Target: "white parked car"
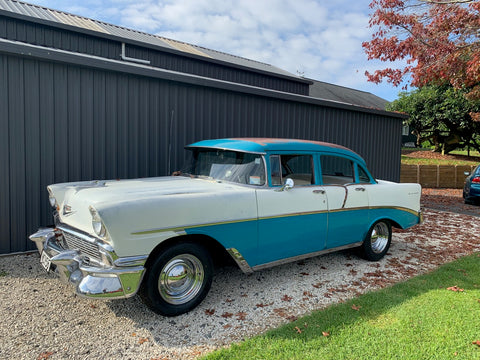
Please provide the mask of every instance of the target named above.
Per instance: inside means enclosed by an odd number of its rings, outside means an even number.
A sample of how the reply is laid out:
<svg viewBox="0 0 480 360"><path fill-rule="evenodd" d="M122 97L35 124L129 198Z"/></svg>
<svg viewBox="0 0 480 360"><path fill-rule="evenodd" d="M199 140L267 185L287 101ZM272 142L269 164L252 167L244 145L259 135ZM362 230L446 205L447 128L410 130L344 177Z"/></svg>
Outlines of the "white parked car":
<svg viewBox="0 0 480 360"><path fill-rule="evenodd" d="M360 156L344 147L327 143L299 140L249 138L200 141L185 148L191 152L191 162L186 170L174 176L128 180L94 181L48 185L50 203L54 209L55 228L43 228L31 236L41 254L41 262L46 270L57 272L63 280L74 285L77 294L88 297L108 299L129 297L139 293L147 305L155 312L169 316L177 315L191 310L205 298L211 286L214 260L230 255L242 270L246 273L283 263L342 249L358 247L366 259L374 261L381 259L389 249L393 227L408 228L422 221L420 206L421 187L417 184L401 184L374 179Z"/></svg>

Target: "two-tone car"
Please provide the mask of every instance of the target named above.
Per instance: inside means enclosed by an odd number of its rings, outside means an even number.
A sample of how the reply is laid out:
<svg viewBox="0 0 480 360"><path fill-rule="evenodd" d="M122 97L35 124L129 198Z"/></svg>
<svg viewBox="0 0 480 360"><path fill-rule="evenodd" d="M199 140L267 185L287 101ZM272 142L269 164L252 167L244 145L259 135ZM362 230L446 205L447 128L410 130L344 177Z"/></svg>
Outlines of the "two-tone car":
<svg viewBox="0 0 480 360"><path fill-rule="evenodd" d="M242 271L249 273L280 264L347 248L358 248L367 260L378 261L387 253L392 239L392 227L404 229L422 222L420 203L421 186L417 184L401 184L375 179L368 170L365 161L356 153L342 146L322 142L288 139L234 138L202 141L186 146L191 159L185 169L174 176L125 180L93 181L48 185L49 200L54 210L55 227L41 229L30 237L36 244L41 256L40 260L46 271L55 271L64 281L73 285L77 294L87 297L109 299L130 297L138 293L153 311L168 316L182 314L196 307L206 296L211 286L215 261L226 256L232 258Z"/></svg>

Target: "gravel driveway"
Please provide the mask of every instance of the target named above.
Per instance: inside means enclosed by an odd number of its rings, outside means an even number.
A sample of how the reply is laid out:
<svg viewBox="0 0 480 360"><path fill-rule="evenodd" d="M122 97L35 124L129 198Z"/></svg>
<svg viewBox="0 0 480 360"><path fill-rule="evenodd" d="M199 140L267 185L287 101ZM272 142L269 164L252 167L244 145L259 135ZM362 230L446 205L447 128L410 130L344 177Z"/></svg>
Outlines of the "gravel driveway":
<svg viewBox="0 0 480 360"><path fill-rule="evenodd" d="M125 300L107 301L95 301L76 297L68 286L64 285L54 276L45 273L40 266L38 254L0 257L0 311L2 340L0 344L0 359L189 359L288 322L297 317L368 291L380 288L427 271L463 255L480 251L480 223L477 216L425 209L425 224L403 231L395 231L391 248L387 256L378 263L368 262L358 257L354 251L345 251L273 268L247 276L233 266L217 270L211 290L204 302L192 312L175 318L167 318L157 315L144 306L137 297Z"/></svg>

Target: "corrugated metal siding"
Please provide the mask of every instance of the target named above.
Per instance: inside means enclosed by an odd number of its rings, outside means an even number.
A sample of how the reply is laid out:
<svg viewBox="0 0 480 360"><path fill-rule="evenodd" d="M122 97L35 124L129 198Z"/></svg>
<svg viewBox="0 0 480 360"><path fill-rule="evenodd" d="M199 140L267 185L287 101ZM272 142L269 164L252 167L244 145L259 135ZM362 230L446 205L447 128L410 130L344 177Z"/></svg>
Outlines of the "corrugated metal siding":
<svg viewBox="0 0 480 360"><path fill-rule="evenodd" d="M208 56L198 58L193 58L140 46L126 45L126 56L139 59L150 60L152 66L159 67L164 69L229 81L307 96L309 92L309 85L302 82L290 80L285 77L280 77L228 66L228 64L215 63L210 61ZM64 50L119 60L121 52L121 42L117 41L36 23L19 20L0 15L0 38L17 41ZM257 62L245 60L244 63L252 65ZM265 67L270 66L265 63Z"/></svg>
<svg viewBox="0 0 480 360"><path fill-rule="evenodd" d="M391 180L398 180L402 122L398 118L312 104L306 101L293 101L250 94L96 69L0 54L0 211L0 253L13 252L34 248L26 237L40 226L51 222L46 187L50 183L82 180L144 177L164 175L181 168L184 160L183 145L207 138L250 136L300 138L328 141L348 146L363 156L376 176Z"/></svg>
<svg viewBox="0 0 480 360"><path fill-rule="evenodd" d="M15 14L15 17L28 17L33 22L49 23L56 27L74 29L75 32L82 32L86 33L90 31L97 32L100 36L109 37L118 37L129 41L144 43L148 48L150 44L165 49L175 49L186 54L193 54L211 58L244 67L250 68L254 68L260 71L264 71L281 76L294 77L291 73L271 65L248 59L186 43L146 33L103 22L56 10L36 5L13 0L0 0L0 11L11 15Z"/></svg>

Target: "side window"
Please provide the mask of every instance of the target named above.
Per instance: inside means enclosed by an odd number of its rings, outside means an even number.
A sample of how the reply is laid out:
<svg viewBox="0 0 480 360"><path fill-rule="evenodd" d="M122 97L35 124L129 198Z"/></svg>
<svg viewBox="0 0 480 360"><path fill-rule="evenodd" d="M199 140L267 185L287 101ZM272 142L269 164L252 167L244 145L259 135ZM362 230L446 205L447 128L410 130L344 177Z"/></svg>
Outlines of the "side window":
<svg viewBox="0 0 480 360"><path fill-rule="evenodd" d="M370 178L366 172L362 167L358 166L357 165L358 170L358 174L360 183L370 183Z"/></svg>
<svg viewBox="0 0 480 360"><path fill-rule="evenodd" d="M290 155L274 155L270 156L270 162L272 185L282 185L285 179L291 178L297 186L307 185L311 185L315 183L313 167L313 157L310 155L288 154Z"/></svg>
<svg viewBox="0 0 480 360"><path fill-rule="evenodd" d="M341 185L349 183L354 183L353 161L342 157L326 155L321 155L320 160L321 160L322 180L324 185Z"/></svg>

